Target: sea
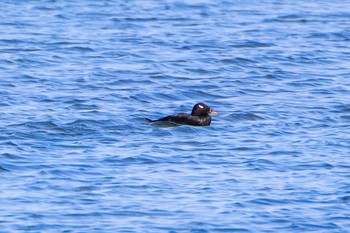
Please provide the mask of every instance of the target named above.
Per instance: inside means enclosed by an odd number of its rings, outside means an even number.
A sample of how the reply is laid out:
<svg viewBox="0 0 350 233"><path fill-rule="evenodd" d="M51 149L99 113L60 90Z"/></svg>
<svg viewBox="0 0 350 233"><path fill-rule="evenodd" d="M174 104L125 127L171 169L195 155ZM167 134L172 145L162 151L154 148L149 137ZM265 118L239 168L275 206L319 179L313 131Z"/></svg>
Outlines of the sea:
<svg viewBox="0 0 350 233"><path fill-rule="evenodd" d="M120 0L1 0L0 8L0 232L49 233L204 233L317 232L350 233L350 1L330 0ZM207 127L148 122L145 118L157 119L175 113L190 113L194 104L203 102L218 112Z"/></svg>

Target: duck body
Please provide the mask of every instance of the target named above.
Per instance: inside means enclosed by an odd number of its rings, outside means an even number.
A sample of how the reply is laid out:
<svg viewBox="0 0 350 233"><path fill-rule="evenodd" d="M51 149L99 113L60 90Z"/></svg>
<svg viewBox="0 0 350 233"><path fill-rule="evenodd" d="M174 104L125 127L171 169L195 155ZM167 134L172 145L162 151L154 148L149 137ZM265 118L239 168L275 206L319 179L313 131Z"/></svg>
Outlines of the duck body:
<svg viewBox="0 0 350 233"><path fill-rule="evenodd" d="M193 108L191 114L185 113L181 113L164 117L157 120L151 120L147 118L146 119L151 122L155 122L164 121L173 122L179 124L198 126L209 126L211 122L211 118L209 114L216 114L216 112L212 109L206 105L202 103L197 103Z"/></svg>

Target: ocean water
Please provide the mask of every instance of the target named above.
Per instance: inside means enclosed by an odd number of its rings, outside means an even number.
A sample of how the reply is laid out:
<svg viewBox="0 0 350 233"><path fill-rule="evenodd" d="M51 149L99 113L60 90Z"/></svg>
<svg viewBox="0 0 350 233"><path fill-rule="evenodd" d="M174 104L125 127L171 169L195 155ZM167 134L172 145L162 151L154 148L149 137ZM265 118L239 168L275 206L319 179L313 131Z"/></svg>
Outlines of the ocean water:
<svg viewBox="0 0 350 233"><path fill-rule="evenodd" d="M172 0L114 1L53 0L23 1L6 0L0 2L0 221L0 232L102 232L143 233L166 232L170 233L245 232L350 232L350 2L337 0L283 1ZM180 126L148 123L144 117L155 119L179 112L189 112L196 102L204 102L217 111L209 127Z"/></svg>

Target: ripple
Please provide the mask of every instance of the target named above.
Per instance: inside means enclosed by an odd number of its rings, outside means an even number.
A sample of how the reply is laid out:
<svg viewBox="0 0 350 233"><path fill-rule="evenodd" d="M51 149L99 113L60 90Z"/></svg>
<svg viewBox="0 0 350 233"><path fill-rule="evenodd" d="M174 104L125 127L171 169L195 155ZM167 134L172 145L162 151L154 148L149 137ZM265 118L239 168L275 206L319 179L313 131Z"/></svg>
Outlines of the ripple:
<svg viewBox="0 0 350 233"><path fill-rule="evenodd" d="M256 41L246 41L233 45L233 47L240 48L258 48L269 47L276 46L272 43L267 43Z"/></svg>
<svg viewBox="0 0 350 233"><path fill-rule="evenodd" d="M263 120L266 119L262 117L253 113L233 113L226 116L230 119L235 120L244 120L242 121L248 120L255 121L259 120Z"/></svg>
<svg viewBox="0 0 350 233"><path fill-rule="evenodd" d="M287 22L300 23L307 23L312 21L308 19L305 19L308 17L304 15L294 14L289 14L291 15L286 15L280 16L276 18L269 19L265 19L264 22L269 23L283 23Z"/></svg>
<svg viewBox="0 0 350 233"><path fill-rule="evenodd" d="M70 47L66 48L67 50L81 52L95 52L94 49L93 49L89 47L73 46L74 47Z"/></svg>
<svg viewBox="0 0 350 233"><path fill-rule="evenodd" d="M8 172L10 171L5 168L1 166L0 167L0 173L4 172Z"/></svg>

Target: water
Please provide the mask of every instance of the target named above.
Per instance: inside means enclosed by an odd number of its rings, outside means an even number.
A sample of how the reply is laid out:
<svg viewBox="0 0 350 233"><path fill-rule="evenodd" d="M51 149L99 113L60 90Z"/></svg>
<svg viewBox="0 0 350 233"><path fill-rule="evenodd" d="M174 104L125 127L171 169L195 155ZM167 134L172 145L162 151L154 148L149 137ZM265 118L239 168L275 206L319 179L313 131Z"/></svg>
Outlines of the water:
<svg viewBox="0 0 350 233"><path fill-rule="evenodd" d="M211 1L207 0L127 1L13 1L0 2L0 104L1 108L0 161L0 214L1 232L219 232L350 232L350 162L350 102L350 4L346 1L252 1ZM179 112L190 112L193 105L201 100L217 111L210 127L172 126L147 123L143 117L156 118Z"/></svg>

